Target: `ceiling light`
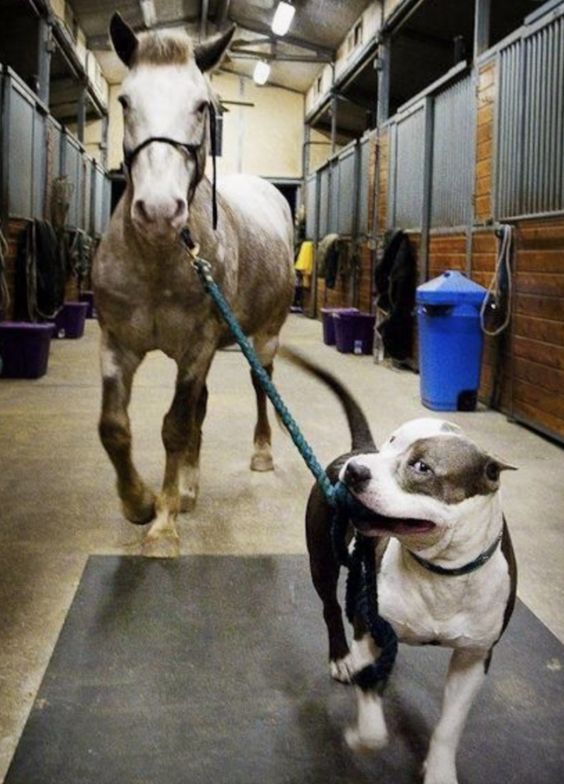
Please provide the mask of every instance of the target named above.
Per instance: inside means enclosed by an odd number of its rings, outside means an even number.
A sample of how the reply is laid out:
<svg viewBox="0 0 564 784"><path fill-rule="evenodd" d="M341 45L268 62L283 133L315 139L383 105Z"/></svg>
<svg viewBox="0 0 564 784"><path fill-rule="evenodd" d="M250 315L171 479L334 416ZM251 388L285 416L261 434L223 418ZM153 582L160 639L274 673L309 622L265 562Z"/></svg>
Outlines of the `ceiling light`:
<svg viewBox="0 0 564 784"><path fill-rule="evenodd" d="M273 33L279 36L284 36L288 31L292 22L295 12L295 8L291 3L280 1L275 12L271 26Z"/></svg>
<svg viewBox="0 0 564 784"><path fill-rule="evenodd" d="M154 4L154 0L140 0L140 5L144 23L147 28L151 27L156 23L157 19L156 10Z"/></svg>
<svg viewBox="0 0 564 784"><path fill-rule="evenodd" d="M263 60L259 60L256 64L254 71L253 77L254 81L257 85L264 85L267 81L269 77L271 68L269 63Z"/></svg>

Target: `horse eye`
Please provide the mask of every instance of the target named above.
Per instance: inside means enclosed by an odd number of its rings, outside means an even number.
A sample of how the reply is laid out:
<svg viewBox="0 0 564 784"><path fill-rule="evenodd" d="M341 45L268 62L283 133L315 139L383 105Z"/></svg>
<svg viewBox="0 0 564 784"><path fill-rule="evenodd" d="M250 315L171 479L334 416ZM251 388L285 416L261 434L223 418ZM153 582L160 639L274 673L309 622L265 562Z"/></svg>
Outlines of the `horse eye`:
<svg viewBox="0 0 564 784"><path fill-rule="evenodd" d="M207 107L208 107L208 103L207 101L203 101L198 105L196 110L198 114L203 114Z"/></svg>
<svg viewBox="0 0 564 784"><path fill-rule="evenodd" d="M128 110L130 105L129 106L129 101L127 97L123 95L119 95L121 96L118 96L118 100L122 107L124 111Z"/></svg>
<svg viewBox="0 0 564 784"><path fill-rule="evenodd" d="M428 464L421 460L416 460L410 464L413 469L418 473L424 475L432 472L432 470Z"/></svg>

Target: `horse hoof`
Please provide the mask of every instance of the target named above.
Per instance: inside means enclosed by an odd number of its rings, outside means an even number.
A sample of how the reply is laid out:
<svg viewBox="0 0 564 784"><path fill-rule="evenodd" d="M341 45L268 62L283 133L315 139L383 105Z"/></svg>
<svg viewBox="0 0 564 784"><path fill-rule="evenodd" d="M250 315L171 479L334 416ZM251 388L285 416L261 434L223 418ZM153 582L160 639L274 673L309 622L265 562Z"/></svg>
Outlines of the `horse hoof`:
<svg viewBox="0 0 564 784"><path fill-rule="evenodd" d="M146 537L142 545L142 556L149 558L156 558L169 559L178 558L180 554L180 543L179 536L175 533L162 533L158 536Z"/></svg>
<svg viewBox="0 0 564 784"><path fill-rule="evenodd" d="M250 467L252 471L262 472L273 471L274 469L274 464L273 459L271 454L265 453L257 453L252 456L251 460Z"/></svg>
<svg viewBox="0 0 564 784"><path fill-rule="evenodd" d="M156 496L151 492L147 490L139 500L131 501L122 501L122 507L123 513L127 520L132 523L138 525L145 525L151 522L156 517Z"/></svg>
<svg viewBox="0 0 564 784"><path fill-rule="evenodd" d="M193 511L196 505L197 501L197 493L184 493L180 495L180 512L185 513Z"/></svg>

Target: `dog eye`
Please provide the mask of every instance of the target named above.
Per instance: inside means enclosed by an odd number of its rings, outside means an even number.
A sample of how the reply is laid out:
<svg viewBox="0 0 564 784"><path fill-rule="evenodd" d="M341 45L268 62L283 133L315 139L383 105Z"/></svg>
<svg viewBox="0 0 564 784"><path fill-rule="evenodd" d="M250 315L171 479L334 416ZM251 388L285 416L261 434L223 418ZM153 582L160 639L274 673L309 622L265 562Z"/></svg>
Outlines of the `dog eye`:
<svg viewBox="0 0 564 784"><path fill-rule="evenodd" d="M421 460L417 460L410 463L411 467L418 473L424 475L432 473L432 470L428 464Z"/></svg>

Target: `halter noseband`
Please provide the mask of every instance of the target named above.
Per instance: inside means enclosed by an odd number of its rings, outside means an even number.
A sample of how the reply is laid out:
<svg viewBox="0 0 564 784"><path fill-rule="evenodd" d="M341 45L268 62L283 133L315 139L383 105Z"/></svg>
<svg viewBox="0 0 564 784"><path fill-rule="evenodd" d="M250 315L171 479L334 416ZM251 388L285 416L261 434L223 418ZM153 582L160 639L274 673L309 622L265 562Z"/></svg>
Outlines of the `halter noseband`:
<svg viewBox="0 0 564 784"><path fill-rule="evenodd" d="M190 189L188 201L191 202L196 188L201 179L201 175L198 157L198 153L204 144L205 128L201 140L198 144L182 142L168 137L155 136L147 138L132 150L123 147L124 166L130 178L133 164L138 154L145 148L155 142L168 144L178 150L186 152L193 157L196 170L196 184ZM217 204L216 181L217 177L216 168L217 143L216 134L216 124L215 107L210 103L208 108L209 112L212 162L213 173L212 186L212 205L213 229L217 230Z"/></svg>

